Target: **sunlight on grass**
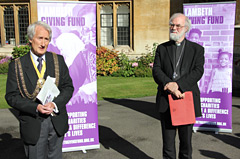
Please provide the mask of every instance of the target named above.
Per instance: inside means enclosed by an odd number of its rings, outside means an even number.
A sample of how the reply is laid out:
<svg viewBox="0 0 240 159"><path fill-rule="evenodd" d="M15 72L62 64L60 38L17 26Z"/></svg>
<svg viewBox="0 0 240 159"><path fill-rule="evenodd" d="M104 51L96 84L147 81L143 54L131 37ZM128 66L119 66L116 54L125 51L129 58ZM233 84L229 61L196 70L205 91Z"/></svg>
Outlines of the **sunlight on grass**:
<svg viewBox="0 0 240 159"><path fill-rule="evenodd" d="M120 77L106 77L98 76L97 79L97 86L98 100L102 100L105 98L113 98L117 99L122 98L132 98L148 96L155 96L157 92L157 86L152 77L147 77L143 78L137 77L126 77L128 78ZM0 74L0 109L6 108L10 108L6 102L4 97L5 95L6 83L7 75Z"/></svg>
<svg viewBox="0 0 240 159"><path fill-rule="evenodd" d="M156 95L157 90L157 86L154 81L152 77L141 78L127 77L129 78L119 77L96 77L98 78L97 82L98 90L98 100L102 100L104 98L131 98L148 96L152 96Z"/></svg>
<svg viewBox="0 0 240 159"><path fill-rule="evenodd" d="M6 108L10 108L7 103L5 99L6 86L6 82L7 76L6 74L0 74L0 109Z"/></svg>

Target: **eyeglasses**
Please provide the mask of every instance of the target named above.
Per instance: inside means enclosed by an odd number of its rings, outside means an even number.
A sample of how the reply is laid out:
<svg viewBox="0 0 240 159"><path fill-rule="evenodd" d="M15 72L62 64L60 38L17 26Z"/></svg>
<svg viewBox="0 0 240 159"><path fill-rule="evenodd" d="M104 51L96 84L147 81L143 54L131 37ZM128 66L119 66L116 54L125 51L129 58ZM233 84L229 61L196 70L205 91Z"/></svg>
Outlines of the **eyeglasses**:
<svg viewBox="0 0 240 159"><path fill-rule="evenodd" d="M175 28L173 27L176 26L176 29L180 29L186 26L182 26L179 24L169 24L170 29L171 29Z"/></svg>

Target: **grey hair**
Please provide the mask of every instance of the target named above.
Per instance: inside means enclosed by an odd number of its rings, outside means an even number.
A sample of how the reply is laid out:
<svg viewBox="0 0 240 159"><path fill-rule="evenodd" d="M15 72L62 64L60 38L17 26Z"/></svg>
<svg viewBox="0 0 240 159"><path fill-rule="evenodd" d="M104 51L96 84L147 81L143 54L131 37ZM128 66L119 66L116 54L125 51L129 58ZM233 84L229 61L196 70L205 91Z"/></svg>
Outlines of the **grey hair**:
<svg viewBox="0 0 240 159"><path fill-rule="evenodd" d="M184 16L185 18L185 25L188 29L187 32L190 30L191 26L191 22L188 17L181 13L175 13L170 17L169 24L171 24L172 20L180 16Z"/></svg>
<svg viewBox="0 0 240 159"><path fill-rule="evenodd" d="M46 23L41 21L38 21L34 22L35 23L29 25L27 29L27 35L28 39L32 40L35 34L35 30L36 26L41 26L46 29L49 33L49 41L51 41L52 35L52 30L50 26Z"/></svg>

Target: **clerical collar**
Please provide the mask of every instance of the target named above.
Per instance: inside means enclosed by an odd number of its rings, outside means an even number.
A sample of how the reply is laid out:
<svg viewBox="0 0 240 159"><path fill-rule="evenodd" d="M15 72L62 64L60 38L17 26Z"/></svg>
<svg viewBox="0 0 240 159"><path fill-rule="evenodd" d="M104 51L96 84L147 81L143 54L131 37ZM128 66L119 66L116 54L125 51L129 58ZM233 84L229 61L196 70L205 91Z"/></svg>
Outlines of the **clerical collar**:
<svg viewBox="0 0 240 159"><path fill-rule="evenodd" d="M183 41L179 43L175 42L176 46L181 46L181 44L186 40L184 39Z"/></svg>

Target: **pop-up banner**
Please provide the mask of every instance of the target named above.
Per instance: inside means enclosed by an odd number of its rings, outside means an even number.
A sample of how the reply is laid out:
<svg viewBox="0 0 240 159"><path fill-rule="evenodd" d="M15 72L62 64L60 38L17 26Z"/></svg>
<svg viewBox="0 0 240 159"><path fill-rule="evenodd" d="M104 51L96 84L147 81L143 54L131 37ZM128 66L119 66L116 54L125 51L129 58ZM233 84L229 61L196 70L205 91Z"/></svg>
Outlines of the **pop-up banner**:
<svg viewBox="0 0 240 159"><path fill-rule="evenodd" d="M94 149L99 148L98 124L97 105L97 96L96 73L96 3L88 2L45 2L38 2L38 20L45 22L51 26L52 30L52 38L48 48L48 51L63 55L64 59L69 69L70 76L72 77L74 88L73 96L67 105L67 109L69 118L69 130L66 134L63 143L63 152L72 151Z"/></svg>
<svg viewBox="0 0 240 159"><path fill-rule="evenodd" d="M201 103L202 117L196 119L196 123L194 126L194 130L206 130L218 132L232 132L232 69L233 49L234 35L235 13L235 9L236 5L235 2L212 3L192 4L184 4L184 14L191 20L192 26L190 31L187 36L187 40L193 41L201 45L205 48L205 57L204 74L202 78L199 82L199 86L201 93Z"/></svg>

